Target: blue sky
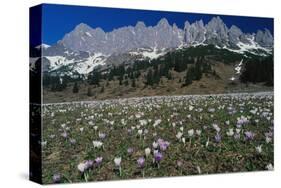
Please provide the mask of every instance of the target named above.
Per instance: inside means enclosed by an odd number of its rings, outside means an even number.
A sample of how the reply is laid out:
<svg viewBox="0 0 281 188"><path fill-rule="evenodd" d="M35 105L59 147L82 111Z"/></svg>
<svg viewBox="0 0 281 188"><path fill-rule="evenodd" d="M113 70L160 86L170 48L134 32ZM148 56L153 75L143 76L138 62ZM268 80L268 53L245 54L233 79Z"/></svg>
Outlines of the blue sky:
<svg viewBox="0 0 281 188"><path fill-rule="evenodd" d="M105 31L111 31L122 26L135 25L137 21L143 21L147 26L156 25L159 20L164 17L168 20L170 24L176 23L178 27L183 28L185 20L187 20L191 23L197 20L203 19L205 25L212 17L217 16L217 15L204 14L186 13L174 12L154 11L123 9L104 8L79 6L72 6L48 4L44 4L42 12L43 39L43 43L49 44L53 44L62 39L64 35L74 29L74 27L80 23L85 23L93 28L100 27ZM268 28L273 34L273 18L242 17L240 16L229 16L219 15L228 27L235 25L241 28L242 31L251 33L261 29Z"/></svg>

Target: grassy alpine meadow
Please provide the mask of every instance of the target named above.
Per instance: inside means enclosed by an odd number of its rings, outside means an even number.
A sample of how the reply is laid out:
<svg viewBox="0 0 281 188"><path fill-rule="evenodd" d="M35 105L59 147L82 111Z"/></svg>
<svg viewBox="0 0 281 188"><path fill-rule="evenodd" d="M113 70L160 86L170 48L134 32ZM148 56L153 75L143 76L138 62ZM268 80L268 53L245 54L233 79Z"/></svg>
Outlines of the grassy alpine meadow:
<svg viewBox="0 0 281 188"><path fill-rule="evenodd" d="M273 156L274 148L273 131L273 91L264 93L207 95L168 96L133 98L71 103L44 104L43 109L43 138L42 145L43 183L61 183L130 179L190 175L268 170L273 170L274 161Z"/></svg>

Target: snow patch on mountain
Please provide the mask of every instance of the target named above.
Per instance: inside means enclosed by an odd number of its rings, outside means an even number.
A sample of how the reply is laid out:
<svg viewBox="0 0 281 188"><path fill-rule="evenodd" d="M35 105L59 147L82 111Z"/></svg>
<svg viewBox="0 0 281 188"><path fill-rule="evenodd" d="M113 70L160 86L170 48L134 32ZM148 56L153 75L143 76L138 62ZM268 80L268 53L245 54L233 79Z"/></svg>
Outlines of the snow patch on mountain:
<svg viewBox="0 0 281 188"><path fill-rule="evenodd" d="M52 46L42 43L44 44L39 45L34 48L38 49L46 49Z"/></svg>
<svg viewBox="0 0 281 188"><path fill-rule="evenodd" d="M160 50L157 50L156 46L155 48L151 49L147 49L143 48L137 49L136 51L132 51L128 53L135 56L139 56L141 57L140 60L146 59L153 60L151 59L156 59L166 54L167 52L168 51L164 48Z"/></svg>
<svg viewBox="0 0 281 188"><path fill-rule="evenodd" d="M62 56L44 56L49 60L50 64L50 68L49 66L50 71L54 71L66 66L71 67L72 67L72 69L75 73L75 71L80 74L88 74L92 71L93 71L95 67L105 65L106 57L102 55L104 54L98 53L92 55L87 58L82 59L78 60L72 59L67 59L66 57Z"/></svg>

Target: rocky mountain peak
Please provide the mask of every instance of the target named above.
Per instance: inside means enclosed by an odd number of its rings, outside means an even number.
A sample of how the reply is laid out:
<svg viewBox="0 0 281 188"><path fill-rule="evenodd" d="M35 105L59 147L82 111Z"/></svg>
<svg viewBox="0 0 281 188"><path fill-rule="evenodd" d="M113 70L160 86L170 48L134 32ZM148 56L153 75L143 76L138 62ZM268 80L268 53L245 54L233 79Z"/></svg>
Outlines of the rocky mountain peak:
<svg viewBox="0 0 281 188"><path fill-rule="evenodd" d="M170 26L168 20L166 18L162 18L157 24L157 26L162 27L169 27Z"/></svg>
<svg viewBox="0 0 281 188"><path fill-rule="evenodd" d="M258 29L257 33L255 37L255 41L260 45L263 47L272 47L273 45L273 37L269 30L267 29L263 30L265 31L259 30Z"/></svg>

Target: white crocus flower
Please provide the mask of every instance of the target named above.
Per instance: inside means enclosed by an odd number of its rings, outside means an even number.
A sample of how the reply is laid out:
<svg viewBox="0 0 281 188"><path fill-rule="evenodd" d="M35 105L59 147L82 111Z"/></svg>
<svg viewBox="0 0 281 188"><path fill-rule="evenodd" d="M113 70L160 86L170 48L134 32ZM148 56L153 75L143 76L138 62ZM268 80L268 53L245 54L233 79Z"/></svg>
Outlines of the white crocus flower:
<svg viewBox="0 0 281 188"><path fill-rule="evenodd" d="M98 148L98 149L102 147L103 143L99 141L93 141L94 148Z"/></svg>
<svg viewBox="0 0 281 188"><path fill-rule="evenodd" d="M143 130L141 129L138 130L138 135L141 136L143 132Z"/></svg>
<svg viewBox="0 0 281 188"><path fill-rule="evenodd" d="M116 167L120 167L121 165L122 158L120 157L116 157L115 159L114 157L114 162Z"/></svg>
<svg viewBox="0 0 281 188"><path fill-rule="evenodd" d="M274 170L274 168L272 164L271 163L267 165L266 168L268 170Z"/></svg>
<svg viewBox="0 0 281 188"><path fill-rule="evenodd" d="M159 119L155 121L153 125L153 127L155 127L160 124L162 120L160 119Z"/></svg>
<svg viewBox="0 0 281 188"><path fill-rule="evenodd" d="M191 137L194 135L194 129L190 129L189 131L188 129L188 136Z"/></svg>
<svg viewBox="0 0 281 188"><path fill-rule="evenodd" d="M226 132L227 136L233 136L234 135L234 131L233 128L231 128L227 131L229 132Z"/></svg>
<svg viewBox="0 0 281 188"><path fill-rule="evenodd" d="M66 126L65 122L64 124L61 124L61 127L64 129Z"/></svg>
<svg viewBox="0 0 281 188"><path fill-rule="evenodd" d="M262 151L262 145L260 145L256 147L256 149L257 153L261 153Z"/></svg>
<svg viewBox="0 0 281 188"><path fill-rule="evenodd" d="M156 149L158 147L158 143L154 141L152 145L154 146L152 147Z"/></svg>
<svg viewBox="0 0 281 188"><path fill-rule="evenodd" d="M176 136L178 138L176 139L181 139L181 138L183 134L182 132L178 132Z"/></svg>
<svg viewBox="0 0 281 188"><path fill-rule="evenodd" d="M272 138L267 136L266 137L266 142L267 144L271 142L272 142Z"/></svg>
<svg viewBox="0 0 281 188"><path fill-rule="evenodd" d="M80 165L79 163L77 167L78 169L82 174L87 168L87 164L85 163L80 163Z"/></svg>
<svg viewBox="0 0 281 188"><path fill-rule="evenodd" d="M185 144L186 141L184 137L182 139L183 144Z"/></svg>
<svg viewBox="0 0 281 188"><path fill-rule="evenodd" d="M212 125L214 129L218 132L220 132L221 129L220 128L217 124L214 124Z"/></svg>
<svg viewBox="0 0 281 188"><path fill-rule="evenodd" d="M180 129L183 133L184 128L185 127L180 127Z"/></svg>
<svg viewBox="0 0 281 188"><path fill-rule="evenodd" d="M145 150L145 154L147 158L150 154L151 152L151 149L150 148L146 148Z"/></svg>

